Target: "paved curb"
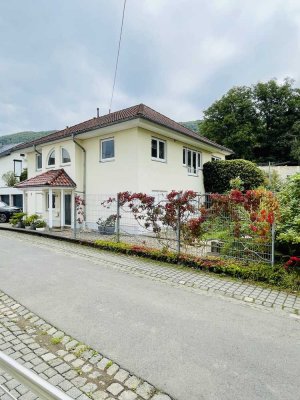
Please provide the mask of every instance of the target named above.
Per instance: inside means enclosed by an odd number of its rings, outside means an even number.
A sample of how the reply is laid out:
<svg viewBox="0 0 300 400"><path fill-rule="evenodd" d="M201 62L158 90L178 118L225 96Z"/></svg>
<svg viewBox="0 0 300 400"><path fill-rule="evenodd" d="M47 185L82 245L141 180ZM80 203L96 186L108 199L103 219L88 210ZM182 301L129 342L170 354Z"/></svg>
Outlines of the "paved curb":
<svg viewBox="0 0 300 400"><path fill-rule="evenodd" d="M171 400L170 396L162 392L147 382L122 368L107 357L61 331L18 303L0 290L0 349L26 367L32 370L44 379L68 394L72 398L79 400L115 400ZM0 370L0 382L17 398L21 400L37 400L36 396L14 379ZM4 400L6 395L2 394L0 388L0 397Z"/></svg>

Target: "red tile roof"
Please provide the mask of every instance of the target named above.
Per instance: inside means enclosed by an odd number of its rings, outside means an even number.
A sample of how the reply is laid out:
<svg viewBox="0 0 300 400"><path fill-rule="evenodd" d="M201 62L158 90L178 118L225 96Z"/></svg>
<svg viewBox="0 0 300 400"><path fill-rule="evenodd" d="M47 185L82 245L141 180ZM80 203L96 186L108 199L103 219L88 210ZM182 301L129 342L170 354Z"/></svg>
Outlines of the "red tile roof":
<svg viewBox="0 0 300 400"><path fill-rule="evenodd" d="M69 176L64 169L60 169L56 170L50 170L34 177L27 179L14 186L18 188L43 187L76 187L75 183Z"/></svg>
<svg viewBox="0 0 300 400"><path fill-rule="evenodd" d="M128 108L95 118L89 120L56 132L30 142L24 143L16 147L16 149L20 149L61 139L89 131L127 121L139 118L141 118L173 130L182 134L185 136L190 137L224 151L232 153L231 150L214 142L199 134L187 128L171 119L143 104L139 104Z"/></svg>

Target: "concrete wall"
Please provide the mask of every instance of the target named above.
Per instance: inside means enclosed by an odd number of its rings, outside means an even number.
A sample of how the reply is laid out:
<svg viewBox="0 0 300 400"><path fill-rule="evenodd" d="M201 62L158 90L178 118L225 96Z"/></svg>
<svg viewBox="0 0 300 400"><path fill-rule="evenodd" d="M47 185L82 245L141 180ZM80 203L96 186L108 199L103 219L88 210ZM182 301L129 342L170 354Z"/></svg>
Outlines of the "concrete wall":
<svg viewBox="0 0 300 400"><path fill-rule="evenodd" d="M278 173L279 177L283 180L285 180L289 177L297 173L300 173L300 166L271 166L270 169L271 169L271 173L274 171ZM269 166L259 166L260 170L261 169L268 174L269 172Z"/></svg>

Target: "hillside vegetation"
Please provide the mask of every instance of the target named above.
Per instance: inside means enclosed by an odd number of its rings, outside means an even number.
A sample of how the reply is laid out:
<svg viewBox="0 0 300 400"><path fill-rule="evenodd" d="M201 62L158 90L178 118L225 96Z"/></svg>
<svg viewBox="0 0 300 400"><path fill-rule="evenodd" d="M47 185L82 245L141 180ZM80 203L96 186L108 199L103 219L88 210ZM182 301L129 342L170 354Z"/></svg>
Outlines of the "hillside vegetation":
<svg viewBox="0 0 300 400"><path fill-rule="evenodd" d="M181 122L180 123L180 124L186 127L191 130L195 131L195 132L199 133L199 131L198 124L202 121L198 120L193 121Z"/></svg>
<svg viewBox="0 0 300 400"><path fill-rule="evenodd" d="M49 131L41 131L37 132L33 131L28 131L20 132L12 134L0 136L0 145L14 144L31 141L47 135L51 133L55 132L55 130L51 130Z"/></svg>

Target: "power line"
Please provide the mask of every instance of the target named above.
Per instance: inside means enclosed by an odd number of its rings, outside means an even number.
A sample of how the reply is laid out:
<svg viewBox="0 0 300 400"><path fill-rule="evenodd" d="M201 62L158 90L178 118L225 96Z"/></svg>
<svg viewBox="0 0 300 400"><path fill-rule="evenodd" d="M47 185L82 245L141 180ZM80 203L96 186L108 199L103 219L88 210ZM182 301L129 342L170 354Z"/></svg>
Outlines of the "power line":
<svg viewBox="0 0 300 400"><path fill-rule="evenodd" d="M111 109L113 100L115 85L116 81L117 73L119 58L120 51L121 45L123 28L124 20L125 13L126 3L127 0L124 0L123 11L122 17L121 28L120 32L118 48L116 61L114 77L113 84L112 92L109 109L109 114L111 111Z"/></svg>

